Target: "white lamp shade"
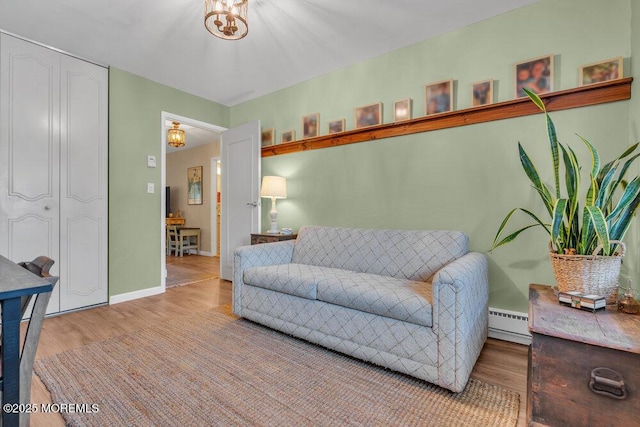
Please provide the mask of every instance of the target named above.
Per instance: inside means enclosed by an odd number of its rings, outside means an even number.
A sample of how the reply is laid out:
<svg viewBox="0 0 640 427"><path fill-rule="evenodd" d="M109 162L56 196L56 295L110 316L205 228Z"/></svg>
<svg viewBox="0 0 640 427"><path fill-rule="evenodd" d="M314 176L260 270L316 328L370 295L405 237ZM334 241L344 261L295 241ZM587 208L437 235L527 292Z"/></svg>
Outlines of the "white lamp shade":
<svg viewBox="0 0 640 427"><path fill-rule="evenodd" d="M284 177L274 176L264 176L262 181L261 192L261 197L274 198L287 198L286 180Z"/></svg>

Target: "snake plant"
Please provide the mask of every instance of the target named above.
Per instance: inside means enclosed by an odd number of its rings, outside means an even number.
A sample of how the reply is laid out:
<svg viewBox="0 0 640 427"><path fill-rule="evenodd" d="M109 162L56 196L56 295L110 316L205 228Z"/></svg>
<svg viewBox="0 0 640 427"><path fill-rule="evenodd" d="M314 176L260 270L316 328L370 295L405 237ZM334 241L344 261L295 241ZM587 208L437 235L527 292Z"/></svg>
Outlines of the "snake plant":
<svg viewBox="0 0 640 427"><path fill-rule="evenodd" d="M636 176L631 181L625 180L625 175L632 163L640 154L634 154L639 143L632 145L613 161L602 165L598 151L588 140L578 135L579 139L583 142L591 156L591 164L588 180L588 189L582 201L578 200L581 182L581 168L574 150L558 141L554 124L549 115L543 102L538 95L524 88L528 96L538 108L544 112L553 168L554 189L543 182L538 173L534 164L520 143L518 143L519 155L522 166L534 189L540 197L548 215L550 221L543 221L539 216L524 208L517 208L510 211L500 225L492 245L491 250L513 241L525 230L539 226L546 231L550 237L550 243L558 253L586 255L592 254L598 245L602 246L604 255L608 256L614 253L616 245L609 242L616 240L622 240L630 225L640 202L640 177ZM516 211L520 211L532 219L533 223L502 237L505 228ZM564 167L564 182L561 183L560 156ZM613 198L616 192L620 194L619 198ZM563 195L561 184L566 188Z"/></svg>

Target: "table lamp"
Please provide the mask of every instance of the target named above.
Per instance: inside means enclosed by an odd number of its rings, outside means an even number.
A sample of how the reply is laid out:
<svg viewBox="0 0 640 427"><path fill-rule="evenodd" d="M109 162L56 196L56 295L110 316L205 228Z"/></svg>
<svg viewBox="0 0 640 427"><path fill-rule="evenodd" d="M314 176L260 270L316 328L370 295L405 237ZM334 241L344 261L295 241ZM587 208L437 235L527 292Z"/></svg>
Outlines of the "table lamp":
<svg viewBox="0 0 640 427"><path fill-rule="evenodd" d="M270 212L271 224L271 228L266 232L269 234L279 234L280 232L277 221L276 199L281 198L287 198L286 181L285 177L273 176L264 176L262 182L261 193L261 197L266 198L271 198L271 208Z"/></svg>

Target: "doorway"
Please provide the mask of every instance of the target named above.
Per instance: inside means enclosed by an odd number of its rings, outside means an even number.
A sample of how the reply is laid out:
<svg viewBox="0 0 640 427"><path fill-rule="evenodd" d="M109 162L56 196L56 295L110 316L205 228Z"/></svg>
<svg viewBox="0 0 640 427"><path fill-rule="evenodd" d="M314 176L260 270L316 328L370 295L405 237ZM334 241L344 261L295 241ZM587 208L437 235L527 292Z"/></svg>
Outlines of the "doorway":
<svg viewBox="0 0 640 427"><path fill-rule="evenodd" d="M216 247L220 237L216 229L212 229L211 225L216 224L218 208L219 181L217 177L218 163L215 170L208 163L200 159L182 160L190 167L197 167L202 166L203 175L211 178L202 181L211 190L202 189L202 204L196 205L187 204L187 191L181 185L187 186L187 166L184 167L184 180L179 180L180 185L174 190L166 191L168 170L167 161L167 154L171 153L173 157L182 157L173 155L175 149L167 145L167 126L172 127L172 122L178 122L186 135L186 145L178 150L186 150L193 149L206 143L202 141L209 134L212 140L220 141L220 136L226 128L164 111L161 114L161 184L160 188L161 198L161 218L165 217L167 197L171 198L171 209L176 211L173 215L184 220L185 226L197 228L204 232L199 239L201 245L206 243L206 247L202 246L204 258L209 257L218 253ZM163 219L161 226L161 286L163 293L167 286L166 223ZM209 152L201 146L197 152ZM213 260L203 259L203 265L209 263ZM219 147L216 156L219 161ZM172 182L176 182L176 178L172 178ZM199 269L195 265L193 269ZM212 157L207 155L206 159ZM177 171L172 171L173 175Z"/></svg>

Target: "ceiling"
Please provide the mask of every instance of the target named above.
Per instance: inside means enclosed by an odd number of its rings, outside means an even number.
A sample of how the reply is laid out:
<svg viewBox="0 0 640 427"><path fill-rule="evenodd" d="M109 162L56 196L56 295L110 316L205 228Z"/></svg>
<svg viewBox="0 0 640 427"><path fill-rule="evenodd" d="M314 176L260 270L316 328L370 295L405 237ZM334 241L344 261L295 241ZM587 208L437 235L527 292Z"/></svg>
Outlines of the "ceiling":
<svg viewBox="0 0 640 427"><path fill-rule="evenodd" d="M115 67L228 106L234 105L349 65L532 3L536 0L249 0L249 34L240 41L225 41L210 35L203 25L204 0L0 0L0 29L31 39L95 62Z"/></svg>

